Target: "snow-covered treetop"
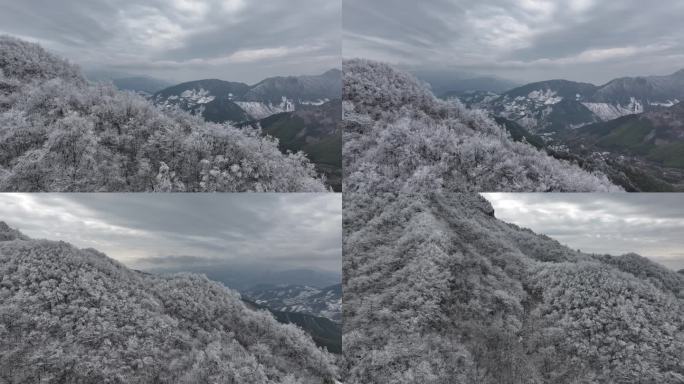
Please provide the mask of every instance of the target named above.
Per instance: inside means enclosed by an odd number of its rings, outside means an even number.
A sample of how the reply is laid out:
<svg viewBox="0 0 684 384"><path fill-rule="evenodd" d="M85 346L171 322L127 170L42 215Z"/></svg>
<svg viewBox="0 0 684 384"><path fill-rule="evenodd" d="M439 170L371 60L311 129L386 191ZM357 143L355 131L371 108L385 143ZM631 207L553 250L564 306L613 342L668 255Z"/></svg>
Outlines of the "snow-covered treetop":
<svg viewBox="0 0 684 384"><path fill-rule="evenodd" d="M44 191L110 192L123 191L173 191L206 192L221 191L321 192L326 190L322 179L318 177L313 165L303 153L281 154L276 140L264 136L257 130L240 129L229 124L212 124L179 110L160 111L147 100L137 94L119 91L107 84L90 84L83 79L78 68L44 50L40 46L9 37L0 37L0 190L25 192Z"/></svg>
<svg viewBox="0 0 684 384"><path fill-rule="evenodd" d="M93 249L78 249L64 242L30 239L0 222L0 382L129 383L230 383L263 384L296 383L319 384L330 383L337 375L333 356L317 347L308 335L294 325L278 323L269 312L252 310L242 302L239 294L201 275L185 274L163 276L133 271Z"/></svg>
<svg viewBox="0 0 684 384"><path fill-rule="evenodd" d="M443 101L435 98L426 86L409 74L395 69L385 64L361 59L344 61L344 145L343 150L344 190L351 192L402 192L439 191L450 192L477 191L620 191L604 175L587 173L575 164L553 158L525 142L514 142L508 132L483 111L466 109L456 100Z"/></svg>
<svg viewBox="0 0 684 384"><path fill-rule="evenodd" d="M408 193L345 193L343 200L343 290L344 294L343 317L344 376L347 383L441 383L524 384L631 383L644 382L678 384L684 381L684 276L635 254L618 256L586 254L566 247L553 239L496 219L490 205L478 194Z"/></svg>
<svg viewBox="0 0 684 384"><path fill-rule="evenodd" d="M26 82L59 78L69 81L81 82L85 82L79 68L65 60L58 57L48 52L37 44L26 42L10 36L4 35L0 35L0 70L5 77L15 79Z"/></svg>

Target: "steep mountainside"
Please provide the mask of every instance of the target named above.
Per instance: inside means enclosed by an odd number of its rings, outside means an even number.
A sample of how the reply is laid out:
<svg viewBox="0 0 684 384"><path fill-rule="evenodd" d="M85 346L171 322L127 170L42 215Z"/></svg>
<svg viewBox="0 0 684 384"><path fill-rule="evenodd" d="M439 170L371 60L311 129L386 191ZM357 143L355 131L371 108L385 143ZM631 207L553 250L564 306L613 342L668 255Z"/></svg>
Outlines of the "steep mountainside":
<svg viewBox="0 0 684 384"><path fill-rule="evenodd" d="M342 72L338 69L332 69L322 74L315 76L300 76L278 77L269 78L262 81L251 87L244 97L245 101L252 101L278 103L283 97L293 101L298 104L304 104L321 103L328 100L337 99L341 99L342 79Z"/></svg>
<svg viewBox="0 0 684 384"><path fill-rule="evenodd" d="M569 140L576 140L582 144L626 155L637 155L649 160L656 161L667 167L673 167L684 168L684 103L679 103L672 107L640 114L626 116L607 122L590 125L577 130L568 135Z"/></svg>
<svg viewBox="0 0 684 384"><path fill-rule="evenodd" d="M318 346L326 348L329 353L342 354L342 336L341 323L334 322L328 318L297 312L281 311L255 302L249 299L242 298L244 303L250 308L254 309L267 310L272 313L275 319L284 324L294 324L310 335L312 339Z"/></svg>
<svg viewBox="0 0 684 384"><path fill-rule="evenodd" d="M341 191L342 135L341 129L342 113L341 101L337 99L318 105L302 105L296 111L279 113L249 124L261 128L263 133L278 139L281 151L285 152L290 151L294 152L303 151L316 166L318 171L326 176L326 181L337 192Z"/></svg>
<svg viewBox="0 0 684 384"><path fill-rule="evenodd" d="M654 383L681 384L684 380L684 276L634 254L622 256L592 255L569 249L549 238L498 220L491 205L477 194L388 194L372 196L361 193L348 193L344 195L343 344L346 359L343 375L348 383L476 383L485 384Z"/></svg>
<svg viewBox="0 0 684 384"><path fill-rule="evenodd" d="M457 101L436 99L427 88L410 75L393 69L387 65L364 60L344 61L344 143L343 150L344 190L348 192L429 191L597 191L619 190L600 174L590 174L573 164L555 159L526 143L513 141L508 133L483 111L466 109Z"/></svg>
<svg viewBox="0 0 684 384"><path fill-rule="evenodd" d="M305 105L320 105L334 99L340 99L341 81L341 71L334 69L317 76L297 76L268 78L252 86L245 84L212 79L187 82L157 92L153 97L155 104L166 109L176 107L194 114L203 116L206 120L219 123L228 122L240 122L262 119L275 114L294 111Z"/></svg>
<svg viewBox="0 0 684 384"><path fill-rule="evenodd" d="M166 88L156 93L152 98L155 104L165 109L176 107L196 115L201 115L205 120L220 123L230 121L239 122L251 118L235 101L240 100L249 89L247 84L230 82L214 79L203 80L188 82Z"/></svg>
<svg viewBox="0 0 684 384"><path fill-rule="evenodd" d="M555 80L532 83L508 91L495 98L491 97L479 101L475 106L487 109L498 115L517 122L535 132L559 132L598 122L611 120L626 115L658 110L664 107L669 107L684 99L684 69L669 76L628 77L616 79L600 86L563 80Z"/></svg>
<svg viewBox="0 0 684 384"><path fill-rule="evenodd" d="M303 313L321 317L325 317L341 324L342 320L341 312L342 308L342 289L340 284L323 288L318 288L307 286L296 285L278 286L268 286L256 287L241 293L245 296L256 303L278 311Z"/></svg>
<svg viewBox="0 0 684 384"><path fill-rule="evenodd" d="M11 383L25 382L106 383L191 383L207 382L236 383L330 383L336 375L332 356L316 347L309 336L295 326L279 324L268 312L248 309L236 293L199 275L160 276L133 271L92 249L78 249L63 242L28 239L0 222L0 372L0 381Z"/></svg>
<svg viewBox="0 0 684 384"><path fill-rule="evenodd" d="M0 190L29 192L38 191L110 191L325 191L325 185L316 176L314 166L301 154L285 155L280 152L275 142L256 133L239 129L229 124L211 124L180 110L163 113L142 97L131 92L122 92L108 85L88 83L76 67L35 45L12 38L0 36Z"/></svg>

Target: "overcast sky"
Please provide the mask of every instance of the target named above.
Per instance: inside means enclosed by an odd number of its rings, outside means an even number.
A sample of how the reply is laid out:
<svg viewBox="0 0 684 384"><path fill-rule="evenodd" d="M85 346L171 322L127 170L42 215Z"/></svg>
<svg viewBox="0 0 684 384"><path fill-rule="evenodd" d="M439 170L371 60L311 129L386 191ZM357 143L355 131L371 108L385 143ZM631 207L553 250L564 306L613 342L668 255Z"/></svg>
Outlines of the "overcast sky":
<svg viewBox="0 0 684 384"><path fill-rule="evenodd" d="M433 0L429 1L387 0L345 0L343 6L343 53L345 57L362 57L415 67L451 67L468 71L497 75L519 81L533 81L562 78L599 84L621 76L670 74L684 67L684 2L679 0L665 0L646 2L639 0L604 1L598 0Z"/></svg>
<svg viewBox="0 0 684 384"><path fill-rule="evenodd" d="M341 65L341 0L148 0L144 1L124 0L0 0L0 32L37 42L87 68L96 67L136 74L144 74L177 81L212 78L253 83L274 75L317 74Z"/></svg>
<svg viewBox="0 0 684 384"><path fill-rule="evenodd" d="M337 272L341 272L341 194L101 194L0 194L0 219L30 237L65 241L82 248L95 248L133 268L144 269L163 267L182 268L185 263L191 271L193 265L205 265L233 263L241 265L264 265L275 271L301 268Z"/></svg>
<svg viewBox="0 0 684 384"><path fill-rule="evenodd" d="M525 194L487 193L482 195L492 203L497 218L547 235L572 248L591 253L619 255L634 252L675 270L684 269L684 194L651 193L621 194L550 193Z"/></svg>

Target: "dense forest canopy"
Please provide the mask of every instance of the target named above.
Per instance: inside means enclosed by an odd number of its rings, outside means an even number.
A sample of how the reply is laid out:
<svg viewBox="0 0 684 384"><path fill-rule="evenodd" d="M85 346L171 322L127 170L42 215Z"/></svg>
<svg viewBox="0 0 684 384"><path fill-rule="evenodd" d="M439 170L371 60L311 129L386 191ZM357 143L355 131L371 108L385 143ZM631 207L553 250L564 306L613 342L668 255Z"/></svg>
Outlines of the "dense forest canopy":
<svg viewBox="0 0 684 384"><path fill-rule="evenodd" d="M344 195L343 344L345 354L344 375L348 383L423 383L428 384L467 383L495 384L684 383L684 276L634 254L615 256L586 254L563 246L553 239L496 219L491 204L477 194L379 194L348 193Z"/></svg>
<svg viewBox="0 0 684 384"><path fill-rule="evenodd" d="M37 45L6 36L0 36L0 191L185 191L194 192L217 191L325 191L324 183L303 153L281 154L274 139L262 136L258 130L239 129L229 124L209 123L187 113L176 110L162 112L142 97L131 92L118 91L112 85L88 83L75 66L49 53Z"/></svg>
<svg viewBox="0 0 684 384"><path fill-rule="evenodd" d="M296 326L277 323L269 312L249 309L235 292L202 276L193 274L157 275L131 270L94 249L78 249L67 243L43 240L32 240L0 221L0 383L224 383L285 384L304 383L317 384L332 383L337 374L333 356L316 347L311 338Z"/></svg>
<svg viewBox="0 0 684 384"><path fill-rule="evenodd" d="M442 190L446 192L473 191L619 191L603 174L590 174L572 163L555 159L524 142L514 142L505 129L500 126L483 111L466 109L456 100L447 101L436 99L426 86L407 73L396 70L385 64L359 59L344 61L343 105L344 109L344 134L343 163L345 192L371 192L396 191L413 192Z"/></svg>

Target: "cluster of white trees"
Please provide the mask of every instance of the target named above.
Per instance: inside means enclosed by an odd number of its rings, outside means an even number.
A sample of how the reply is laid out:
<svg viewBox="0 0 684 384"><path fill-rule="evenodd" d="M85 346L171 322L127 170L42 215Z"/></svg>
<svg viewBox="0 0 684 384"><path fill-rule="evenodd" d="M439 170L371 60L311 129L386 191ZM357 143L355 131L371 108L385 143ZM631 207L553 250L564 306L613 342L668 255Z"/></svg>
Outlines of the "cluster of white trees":
<svg viewBox="0 0 684 384"><path fill-rule="evenodd" d="M277 142L255 130L242 130L227 124L211 124L182 111L161 112L145 99L133 93L119 91L108 85L88 84L76 67L48 53L37 45L0 35L0 191L227 191L325 191L324 183L303 153L283 155L278 149Z"/></svg>
<svg viewBox="0 0 684 384"><path fill-rule="evenodd" d="M311 338L296 326L277 323L269 312L251 310L242 303L238 294L199 275L159 276L133 271L92 249L78 249L64 242L29 239L0 221L0 383L212 383L257 384L332 383L337 374L333 356L316 347Z"/></svg>
<svg viewBox="0 0 684 384"><path fill-rule="evenodd" d="M409 74L396 70L385 64L359 59L344 61L344 139L343 155L345 191L368 192L400 191L413 192L442 190L450 192L467 191L619 191L603 174L591 174L568 162L555 159L526 143L513 141L505 129L499 126L483 111L466 109L458 101L444 101L436 99L426 87Z"/></svg>
<svg viewBox="0 0 684 384"><path fill-rule="evenodd" d="M684 276L635 255L615 256L586 254L566 248L554 240L497 220L490 204L477 194L381 194L349 193L344 195L343 325L344 375L349 383L411 383L444 384L458 382L487 384L684 383Z"/></svg>

